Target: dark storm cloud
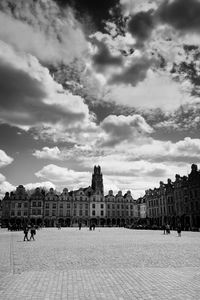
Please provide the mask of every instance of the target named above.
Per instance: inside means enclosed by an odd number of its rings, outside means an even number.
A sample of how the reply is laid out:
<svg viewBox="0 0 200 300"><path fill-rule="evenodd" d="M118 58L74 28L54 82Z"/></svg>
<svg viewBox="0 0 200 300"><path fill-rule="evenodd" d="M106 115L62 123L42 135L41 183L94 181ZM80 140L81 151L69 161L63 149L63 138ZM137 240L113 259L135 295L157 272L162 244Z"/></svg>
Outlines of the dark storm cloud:
<svg viewBox="0 0 200 300"><path fill-rule="evenodd" d="M111 11L116 8L119 4L119 0L53 0L56 2L60 5L64 7L66 6L70 6L74 8L76 13L77 18L82 19L83 21L84 15L85 15L90 17L92 21L93 24L95 24L96 28L100 30L104 30L104 28L103 21L110 20L112 16L111 15Z"/></svg>
<svg viewBox="0 0 200 300"><path fill-rule="evenodd" d="M142 46L145 40L147 40L150 36L155 24L154 19L153 12L154 11L150 10L146 12L144 12L142 11L132 16L128 23L128 30L132 35L133 37L137 39L137 44L138 46Z"/></svg>
<svg viewBox="0 0 200 300"><path fill-rule="evenodd" d="M114 66L118 66L122 65L123 60L121 56L122 55L113 56L105 43L101 41L97 41L95 38L94 42L97 47L98 47L98 52L92 57L95 69L100 72L105 71L103 70L107 68L105 67Z"/></svg>
<svg viewBox="0 0 200 300"><path fill-rule="evenodd" d="M157 24L161 23L165 23L170 25L176 29L180 31L200 31L200 1L196 0L173 0L175 1L166 0L160 5L156 11L152 10L146 11L141 11L136 14L132 16L128 23L128 30L137 41L137 46L141 47L148 38L150 37L153 30Z"/></svg>
<svg viewBox="0 0 200 300"><path fill-rule="evenodd" d="M118 74L112 77L112 78L110 81L111 84L124 83L129 83L133 86L136 86L138 82L142 81L146 78L147 72L150 67L152 64L152 60L149 59L144 57L135 62L133 62L133 64L127 68L125 68L121 74Z"/></svg>
<svg viewBox="0 0 200 300"><path fill-rule="evenodd" d="M57 122L61 120L67 120L65 122L78 120L83 117L81 113L76 115L67 112L63 110L63 108L55 104L49 105L45 104L43 101L47 96L45 89L42 83L29 75L27 72L15 68L11 65L1 62L0 65L0 96L1 94L0 103L0 119L7 123L21 126L26 125L30 126L35 125L39 123L46 122L51 124Z"/></svg>
<svg viewBox="0 0 200 300"><path fill-rule="evenodd" d="M168 1L163 1L162 5L159 8L157 12L157 16L160 21L168 24L179 30L186 31L194 30L195 31L199 31L200 29L200 2L197 0L176 0L172 1L166 0Z"/></svg>

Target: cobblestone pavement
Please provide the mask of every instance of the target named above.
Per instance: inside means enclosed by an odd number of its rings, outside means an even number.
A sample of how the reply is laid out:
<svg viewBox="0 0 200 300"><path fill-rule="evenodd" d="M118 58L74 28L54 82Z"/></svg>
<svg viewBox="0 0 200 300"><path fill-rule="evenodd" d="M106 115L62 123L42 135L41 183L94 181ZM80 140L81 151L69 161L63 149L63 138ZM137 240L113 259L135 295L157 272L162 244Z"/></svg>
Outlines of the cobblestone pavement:
<svg viewBox="0 0 200 300"><path fill-rule="evenodd" d="M178 299L183 300L200 299L200 233L194 232L183 232L182 237L177 237L177 233L172 231L170 235L163 235L161 231L140 231L121 228L96 228L95 232L84 228L80 231L76 228L63 228L59 230L54 227L37 231L36 241L23 242L23 232L9 232L5 230L0 230L0 300L27 300L31 299L38 300L62 299L77 300L96 300L106 299L111 300L158 299L165 300Z"/></svg>

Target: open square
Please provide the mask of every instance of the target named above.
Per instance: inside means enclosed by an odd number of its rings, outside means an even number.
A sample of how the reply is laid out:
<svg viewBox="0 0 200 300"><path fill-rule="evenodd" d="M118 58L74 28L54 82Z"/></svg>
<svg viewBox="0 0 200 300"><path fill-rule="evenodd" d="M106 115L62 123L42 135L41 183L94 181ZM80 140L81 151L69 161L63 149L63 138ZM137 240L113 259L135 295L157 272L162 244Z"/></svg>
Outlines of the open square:
<svg viewBox="0 0 200 300"><path fill-rule="evenodd" d="M129 230L124 228L97 228L93 232L83 227L81 231L76 228L63 228L59 230L55 228L46 228L37 231L36 240L23 242L23 232L11 232L1 229L0 234L0 300L23 299L71 299L75 300L96 299L116 299L120 300L129 299L200 299L200 236L198 232L183 232L181 239L173 230L170 235L163 235L162 231Z"/></svg>

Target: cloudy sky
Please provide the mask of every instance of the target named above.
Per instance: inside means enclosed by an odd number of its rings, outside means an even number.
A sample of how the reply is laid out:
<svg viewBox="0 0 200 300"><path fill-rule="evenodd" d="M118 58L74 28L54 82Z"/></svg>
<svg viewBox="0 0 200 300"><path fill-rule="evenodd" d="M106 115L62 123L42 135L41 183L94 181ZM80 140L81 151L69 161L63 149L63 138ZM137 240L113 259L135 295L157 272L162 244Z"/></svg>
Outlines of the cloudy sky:
<svg viewBox="0 0 200 300"><path fill-rule="evenodd" d="M174 180L175 174L186 175L190 172L190 164L195 163L200 164L200 12L200 0L194 0L70 0L1 0L0 5L0 195L12 190L21 183L30 189L39 186L54 187L59 191L64 187L71 189L89 186L94 164L100 164L104 177L105 192L112 188L114 192L131 190L134 198L141 196L146 189L158 186L160 180L166 182L168 177Z"/></svg>

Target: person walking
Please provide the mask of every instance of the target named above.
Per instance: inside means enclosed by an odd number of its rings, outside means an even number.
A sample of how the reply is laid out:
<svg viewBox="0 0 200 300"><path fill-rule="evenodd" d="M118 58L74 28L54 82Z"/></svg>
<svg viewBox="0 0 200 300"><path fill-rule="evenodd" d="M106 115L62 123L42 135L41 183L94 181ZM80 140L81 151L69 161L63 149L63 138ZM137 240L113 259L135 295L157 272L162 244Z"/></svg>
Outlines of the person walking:
<svg viewBox="0 0 200 300"><path fill-rule="evenodd" d="M80 222L79 222L79 229L80 231L82 227L82 223Z"/></svg>
<svg viewBox="0 0 200 300"><path fill-rule="evenodd" d="M167 225L163 224L163 232L164 236L166 232L166 226Z"/></svg>
<svg viewBox="0 0 200 300"><path fill-rule="evenodd" d="M30 241L31 239L35 240L34 235L35 237L36 231L34 226L32 226L30 230L31 236L30 237Z"/></svg>
<svg viewBox="0 0 200 300"><path fill-rule="evenodd" d="M178 237L181 237L181 223L178 223L177 228Z"/></svg>
<svg viewBox="0 0 200 300"><path fill-rule="evenodd" d="M24 230L24 242L25 240L29 241L28 237L28 233L29 231L28 227L25 227Z"/></svg>
<svg viewBox="0 0 200 300"><path fill-rule="evenodd" d="M169 234L170 234L170 225L168 223L166 226L166 233Z"/></svg>

